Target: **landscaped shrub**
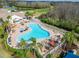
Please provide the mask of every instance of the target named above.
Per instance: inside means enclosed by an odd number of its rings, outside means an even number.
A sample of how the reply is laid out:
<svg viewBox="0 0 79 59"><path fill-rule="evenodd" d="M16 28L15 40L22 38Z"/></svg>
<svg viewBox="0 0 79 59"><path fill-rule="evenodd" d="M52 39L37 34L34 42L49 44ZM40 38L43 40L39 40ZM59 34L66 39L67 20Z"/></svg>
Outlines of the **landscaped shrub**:
<svg viewBox="0 0 79 59"><path fill-rule="evenodd" d="M4 32L2 27L0 25L0 38L1 38Z"/></svg>
<svg viewBox="0 0 79 59"><path fill-rule="evenodd" d="M75 30L75 32L79 33L79 26L77 26Z"/></svg>
<svg viewBox="0 0 79 59"><path fill-rule="evenodd" d="M49 54L45 57L48 58L52 58L52 55L54 54Z"/></svg>

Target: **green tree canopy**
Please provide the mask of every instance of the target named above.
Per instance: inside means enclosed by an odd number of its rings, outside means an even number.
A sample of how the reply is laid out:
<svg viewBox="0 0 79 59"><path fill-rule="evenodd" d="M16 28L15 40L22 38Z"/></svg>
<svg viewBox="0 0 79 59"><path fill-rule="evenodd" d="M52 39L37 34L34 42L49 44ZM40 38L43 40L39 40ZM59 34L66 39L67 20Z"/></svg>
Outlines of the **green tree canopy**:
<svg viewBox="0 0 79 59"><path fill-rule="evenodd" d="M49 54L45 57L49 58L52 58L52 54Z"/></svg>
<svg viewBox="0 0 79 59"><path fill-rule="evenodd" d="M3 27L0 26L0 37L2 35L4 31L3 32Z"/></svg>
<svg viewBox="0 0 79 59"><path fill-rule="evenodd" d="M63 38L64 39L66 40L67 46L68 44L71 48L71 46L74 42L76 39L74 33L74 31L70 32L66 32Z"/></svg>
<svg viewBox="0 0 79 59"><path fill-rule="evenodd" d="M8 21L11 17L10 14L9 16L7 16Z"/></svg>
<svg viewBox="0 0 79 59"><path fill-rule="evenodd" d="M22 49L26 48L26 41L23 39L21 39L20 46Z"/></svg>
<svg viewBox="0 0 79 59"><path fill-rule="evenodd" d="M2 17L1 19L0 17L0 22L4 22Z"/></svg>
<svg viewBox="0 0 79 59"><path fill-rule="evenodd" d="M36 38L33 37L29 40L31 40L33 45L36 45Z"/></svg>

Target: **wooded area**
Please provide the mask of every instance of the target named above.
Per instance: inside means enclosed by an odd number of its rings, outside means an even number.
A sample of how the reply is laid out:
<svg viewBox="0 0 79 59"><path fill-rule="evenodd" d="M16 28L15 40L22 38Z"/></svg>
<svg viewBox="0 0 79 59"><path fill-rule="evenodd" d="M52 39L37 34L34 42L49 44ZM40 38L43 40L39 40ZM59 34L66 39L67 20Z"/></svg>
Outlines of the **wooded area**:
<svg viewBox="0 0 79 59"><path fill-rule="evenodd" d="M61 28L71 31L73 30L78 33L79 33L79 4L77 3L78 4L74 3L62 3L54 5L54 8L46 14L40 16L40 17L42 20L42 21L52 25L54 25Z"/></svg>

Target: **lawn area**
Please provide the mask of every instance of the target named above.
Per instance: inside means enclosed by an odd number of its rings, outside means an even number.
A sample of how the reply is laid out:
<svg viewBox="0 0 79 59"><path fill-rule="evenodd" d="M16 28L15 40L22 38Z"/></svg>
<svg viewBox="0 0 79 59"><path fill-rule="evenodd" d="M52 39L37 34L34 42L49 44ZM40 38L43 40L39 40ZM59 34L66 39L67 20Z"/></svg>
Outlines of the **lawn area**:
<svg viewBox="0 0 79 59"><path fill-rule="evenodd" d="M49 11L49 8L44 8L46 9L35 9L27 10L27 11L30 15L34 15L34 16L38 15L45 14Z"/></svg>
<svg viewBox="0 0 79 59"><path fill-rule="evenodd" d="M7 22L3 22L5 23L1 26L0 27L0 57L4 58L3 57L9 58L7 57L11 57L11 52L8 51L5 47L6 46L4 46L8 36L8 33L4 31L4 30L8 23Z"/></svg>
<svg viewBox="0 0 79 59"><path fill-rule="evenodd" d="M4 49L1 45L0 43L0 57L3 58L8 58L12 57L10 52Z"/></svg>
<svg viewBox="0 0 79 59"><path fill-rule="evenodd" d="M2 58L6 58L13 57L11 55L12 53L5 49L4 45L3 47L3 41L5 40L1 39L0 40L0 57Z"/></svg>

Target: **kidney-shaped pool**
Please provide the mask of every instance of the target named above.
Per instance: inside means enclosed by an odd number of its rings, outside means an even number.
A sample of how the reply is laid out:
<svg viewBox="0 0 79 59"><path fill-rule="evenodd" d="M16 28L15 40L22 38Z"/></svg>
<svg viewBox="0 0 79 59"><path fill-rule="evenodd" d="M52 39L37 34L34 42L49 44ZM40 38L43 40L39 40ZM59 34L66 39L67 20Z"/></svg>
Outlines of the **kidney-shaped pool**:
<svg viewBox="0 0 79 59"><path fill-rule="evenodd" d="M24 34L18 36L18 40L25 39L23 40L29 41L31 37L32 38L33 37L37 39L37 40L42 39L40 40L44 39L49 38L50 34L50 33L42 28L41 27L41 26L35 23L31 23L33 24L28 24L28 28L29 26L32 30L28 32L27 32Z"/></svg>

